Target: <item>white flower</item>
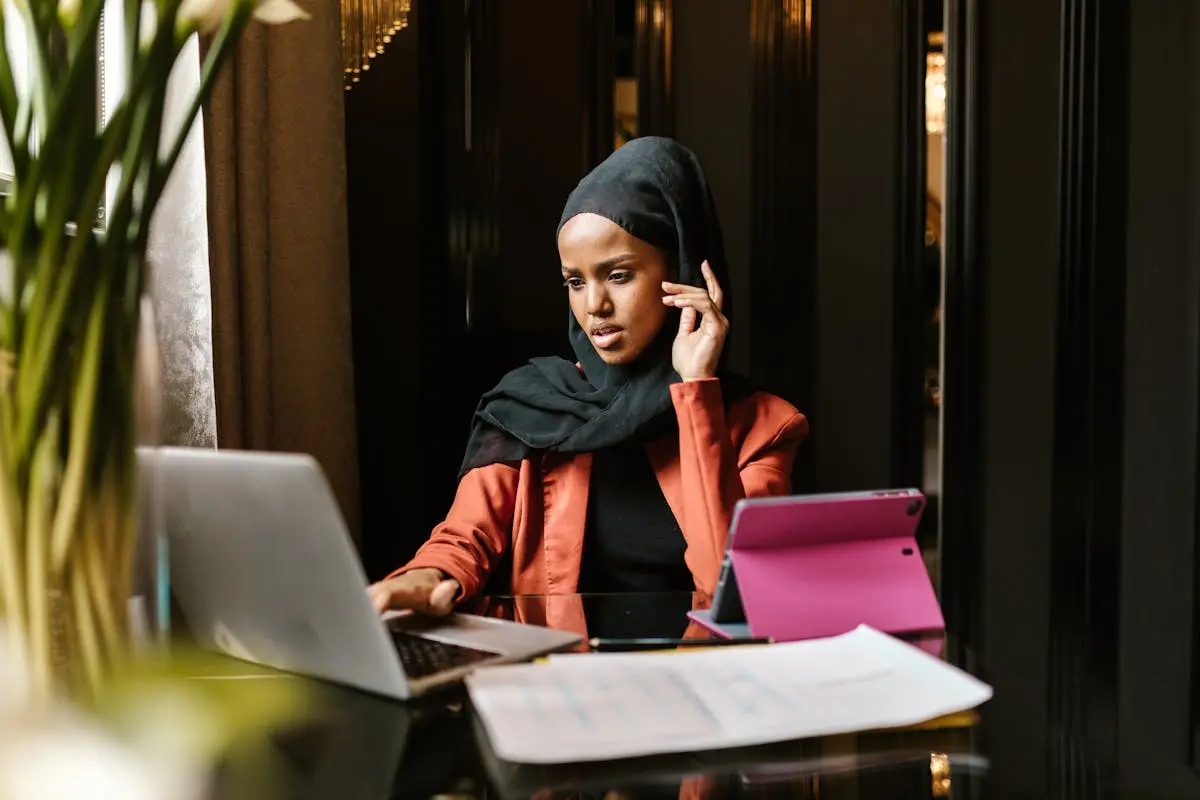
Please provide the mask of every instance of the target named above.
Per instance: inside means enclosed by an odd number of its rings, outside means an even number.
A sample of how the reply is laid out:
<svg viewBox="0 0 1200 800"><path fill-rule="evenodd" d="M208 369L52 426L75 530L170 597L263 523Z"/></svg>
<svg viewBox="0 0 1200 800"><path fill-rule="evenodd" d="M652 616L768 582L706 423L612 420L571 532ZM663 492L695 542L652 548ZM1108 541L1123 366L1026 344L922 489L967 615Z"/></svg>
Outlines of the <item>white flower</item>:
<svg viewBox="0 0 1200 800"><path fill-rule="evenodd" d="M275 25L285 24L294 21L311 19L311 15L291 0L262 0L258 4L254 13L256 19L266 24Z"/></svg>
<svg viewBox="0 0 1200 800"><path fill-rule="evenodd" d="M178 28L186 35L196 32L203 34L209 34L215 31L237 2L253 2L255 19L267 24L279 25L298 20L308 20L311 16L292 0L182 0L178 14Z"/></svg>
<svg viewBox="0 0 1200 800"><path fill-rule="evenodd" d="M234 4L234 0L183 0L179 6L179 29L186 37L197 31L207 34L215 31Z"/></svg>
<svg viewBox="0 0 1200 800"><path fill-rule="evenodd" d="M233 5L234 0L183 0L178 11L178 28L185 36L195 32L206 34L214 32Z"/></svg>

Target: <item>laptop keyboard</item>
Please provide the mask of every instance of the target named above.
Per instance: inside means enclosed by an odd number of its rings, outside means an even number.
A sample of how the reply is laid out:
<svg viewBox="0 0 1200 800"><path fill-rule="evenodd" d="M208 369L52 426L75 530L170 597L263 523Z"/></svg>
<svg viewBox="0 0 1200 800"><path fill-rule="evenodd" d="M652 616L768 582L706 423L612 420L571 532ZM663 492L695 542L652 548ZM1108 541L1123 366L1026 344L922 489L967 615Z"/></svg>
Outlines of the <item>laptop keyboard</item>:
<svg viewBox="0 0 1200 800"><path fill-rule="evenodd" d="M408 678L415 679L426 677L460 667L466 666L495 657L497 653L434 640L388 627L405 672Z"/></svg>

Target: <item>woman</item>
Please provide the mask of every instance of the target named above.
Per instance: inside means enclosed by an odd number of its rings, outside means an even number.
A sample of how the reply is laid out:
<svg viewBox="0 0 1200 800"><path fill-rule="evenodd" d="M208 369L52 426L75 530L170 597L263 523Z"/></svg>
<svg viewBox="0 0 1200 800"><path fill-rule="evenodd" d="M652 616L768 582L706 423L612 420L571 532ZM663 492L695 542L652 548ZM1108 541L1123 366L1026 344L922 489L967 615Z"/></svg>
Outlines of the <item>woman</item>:
<svg viewBox="0 0 1200 800"><path fill-rule="evenodd" d="M570 307L569 335L578 364L559 358L539 358L509 373L479 401L453 508L409 564L368 589L378 609L410 608L438 615L481 591L490 573L506 554L511 558L511 590L514 594L694 590L711 595L717 581L733 506L741 497L788 494L793 457L808 428L805 418L782 398L750 390L723 369L729 321L725 252L716 212L703 170L692 152L669 138L643 137L626 143L580 182L567 201L556 238Z"/></svg>

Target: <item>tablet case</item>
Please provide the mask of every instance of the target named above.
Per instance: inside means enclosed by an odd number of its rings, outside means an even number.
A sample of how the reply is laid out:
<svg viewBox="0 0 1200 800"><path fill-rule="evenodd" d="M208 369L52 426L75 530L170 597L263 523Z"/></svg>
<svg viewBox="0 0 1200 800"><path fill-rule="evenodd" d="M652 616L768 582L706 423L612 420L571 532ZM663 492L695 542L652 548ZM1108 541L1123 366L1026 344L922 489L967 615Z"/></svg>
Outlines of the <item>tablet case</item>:
<svg viewBox="0 0 1200 800"><path fill-rule="evenodd" d="M693 620L723 637L755 636L787 641L835 636L866 624L884 632L901 635L944 630L944 619L914 535L925 505L925 497L915 489L746 499L736 505L728 543L728 556L711 610L692 612ZM736 605L730 598L731 592L739 598L745 614L735 616Z"/></svg>

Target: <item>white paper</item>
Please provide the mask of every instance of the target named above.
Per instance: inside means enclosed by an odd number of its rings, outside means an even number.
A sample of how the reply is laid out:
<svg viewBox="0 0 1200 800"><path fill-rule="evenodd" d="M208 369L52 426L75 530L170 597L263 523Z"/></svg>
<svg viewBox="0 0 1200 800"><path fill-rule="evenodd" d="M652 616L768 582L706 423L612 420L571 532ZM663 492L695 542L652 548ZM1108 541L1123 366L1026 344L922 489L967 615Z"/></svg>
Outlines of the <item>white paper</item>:
<svg viewBox="0 0 1200 800"><path fill-rule="evenodd" d="M510 762L543 764L623 758L660 753L707 750L910 725L980 705L992 696L992 688L958 669L886 634L864 626L839 637L773 646L719 647L705 650L647 654L589 654L552 657L547 664L506 666L481 669L467 679L468 690L497 757Z"/></svg>

